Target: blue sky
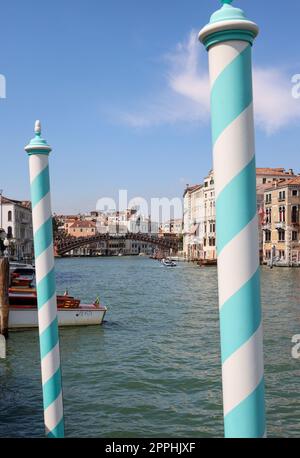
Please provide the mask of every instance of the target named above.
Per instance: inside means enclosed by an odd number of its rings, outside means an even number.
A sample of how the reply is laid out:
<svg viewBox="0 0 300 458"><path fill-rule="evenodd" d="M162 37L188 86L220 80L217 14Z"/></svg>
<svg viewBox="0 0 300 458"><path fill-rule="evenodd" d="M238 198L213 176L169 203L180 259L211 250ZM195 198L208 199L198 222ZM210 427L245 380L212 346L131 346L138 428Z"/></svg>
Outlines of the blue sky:
<svg viewBox="0 0 300 458"><path fill-rule="evenodd" d="M28 163L23 148L32 136L35 119L42 119L43 134L52 146L51 171L53 210L60 212L75 212L94 209L97 200L104 196L115 196L118 189L128 189L130 197L170 197L181 196L186 183L199 183L211 167L211 148L209 114L207 103L207 56L202 46L197 44L196 33L208 22L210 15L221 3L217 0L111 0L107 1L99 0L11 0L0 4L0 74L5 75L7 83L7 99L0 99L0 141L1 163L0 188L4 189L5 195L16 198L29 198ZM291 96L291 76L300 72L298 21L300 16L300 4L298 0L290 0L283 9L281 1L263 2L259 0L236 0L235 4L243 8L249 17L260 25L261 33L255 44L254 50L257 156L258 166L282 166L300 171L299 150L300 99L295 101Z"/></svg>

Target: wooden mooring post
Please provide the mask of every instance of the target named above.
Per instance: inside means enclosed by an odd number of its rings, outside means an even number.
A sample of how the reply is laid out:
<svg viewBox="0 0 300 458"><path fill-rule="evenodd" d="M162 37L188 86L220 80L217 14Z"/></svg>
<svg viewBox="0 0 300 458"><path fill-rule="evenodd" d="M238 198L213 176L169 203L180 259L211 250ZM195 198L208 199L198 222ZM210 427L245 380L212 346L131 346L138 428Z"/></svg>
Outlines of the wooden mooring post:
<svg viewBox="0 0 300 458"><path fill-rule="evenodd" d="M0 358L5 359L6 357L6 340L8 337L8 331L9 309L9 298L8 294L9 284L9 263L8 258L0 258Z"/></svg>

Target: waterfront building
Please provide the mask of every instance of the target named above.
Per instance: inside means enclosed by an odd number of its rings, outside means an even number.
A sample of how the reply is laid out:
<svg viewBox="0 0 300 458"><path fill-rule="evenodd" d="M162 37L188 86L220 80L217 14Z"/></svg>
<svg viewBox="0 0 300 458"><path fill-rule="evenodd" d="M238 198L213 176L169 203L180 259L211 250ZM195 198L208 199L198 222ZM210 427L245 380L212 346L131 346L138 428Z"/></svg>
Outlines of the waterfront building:
<svg viewBox="0 0 300 458"><path fill-rule="evenodd" d="M193 186L187 185L183 196L184 202L183 229L183 252L186 259L191 260L201 259L204 255L203 249L204 227L204 208L203 189L203 185L198 184Z"/></svg>
<svg viewBox="0 0 300 458"><path fill-rule="evenodd" d="M264 237L264 262L268 263L272 260L287 266L300 265L300 220L299 216L300 212L300 175L298 177L277 182L266 188L264 194L265 198L264 223L263 227Z"/></svg>
<svg viewBox="0 0 300 458"><path fill-rule="evenodd" d="M204 182L203 191L204 209L203 230L204 234L203 241L203 259L216 260L217 256L216 247L216 220L215 197L215 193L214 178L213 171L210 171L209 175L205 178Z"/></svg>
<svg viewBox="0 0 300 458"><path fill-rule="evenodd" d="M214 176L213 171L210 171L203 184L192 186L187 185L184 195L184 211L183 246L184 256L188 259L194 261L205 259L210 260L216 260L217 256L216 237L216 220L215 197ZM264 206L265 190L274 184L278 183L283 180L289 181L297 178L297 176L291 168L287 171L283 168L257 168L256 173L257 195L257 205L259 220L259 231L260 253L261 261L264 257L263 249L264 239L263 233L264 217Z"/></svg>
<svg viewBox="0 0 300 458"><path fill-rule="evenodd" d="M28 201L21 201L7 198L1 195L0 198L0 229L4 230L9 241L8 251L11 259L22 261L31 261L33 257L33 237L32 218L31 203Z"/></svg>

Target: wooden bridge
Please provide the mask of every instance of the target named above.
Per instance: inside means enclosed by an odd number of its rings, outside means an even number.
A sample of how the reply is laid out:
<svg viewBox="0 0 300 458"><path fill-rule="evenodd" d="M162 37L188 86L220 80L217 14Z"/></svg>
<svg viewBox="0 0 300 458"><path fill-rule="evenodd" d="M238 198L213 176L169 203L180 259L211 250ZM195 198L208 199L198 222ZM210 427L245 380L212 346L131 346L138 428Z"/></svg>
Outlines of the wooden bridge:
<svg viewBox="0 0 300 458"><path fill-rule="evenodd" d="M76 249L86 246L92 245L101 242L107 242L114 240L120 241L125 240L130 240L138 242L143 242L157 247L163 250L174 250L174 252L178 252L179 246L179 239L177 236L165 237L167 236L161 237L155 235L140 233L127 233L125 234L118 234L114 235L106 234L99 234L89 237L82 237L78 238L74 237L63 238L60 240L56 240L54 247L55 256L62 256Z"/></svg>

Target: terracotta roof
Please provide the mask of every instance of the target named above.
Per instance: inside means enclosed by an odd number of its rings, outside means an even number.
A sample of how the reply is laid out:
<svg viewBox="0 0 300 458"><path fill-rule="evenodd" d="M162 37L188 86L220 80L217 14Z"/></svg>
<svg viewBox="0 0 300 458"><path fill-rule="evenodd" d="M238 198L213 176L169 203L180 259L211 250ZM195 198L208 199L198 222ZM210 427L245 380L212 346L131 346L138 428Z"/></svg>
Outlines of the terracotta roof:
<svg viewBox="0 0 300 458"><path fill-rule="evenodd" d="M266 192L268 190L272 190L280 188L282 188L290 186L300 186L300 176L296 176L290 179L281 180L281 181L273 183L266 188Z"/></svg>
<svg viewBox="0 0 300 458"><path fill-rule="evenodd" d="M80 221L76 221L69 227L74 229L77 228L95 228L96 226L97 225L93 222L88 221L84 221L78 220Z"/></svg>
<svg viewBox="0 0 300 458"><path fill-rule="evenodd" d="M260 175L280 176L286 176L290 175L291 176L295 176L294 173L287 171L283 168L257 168L256 171L257 174Z"/></svg>

